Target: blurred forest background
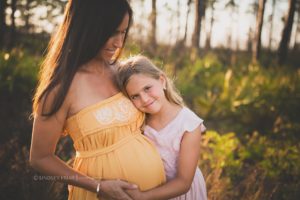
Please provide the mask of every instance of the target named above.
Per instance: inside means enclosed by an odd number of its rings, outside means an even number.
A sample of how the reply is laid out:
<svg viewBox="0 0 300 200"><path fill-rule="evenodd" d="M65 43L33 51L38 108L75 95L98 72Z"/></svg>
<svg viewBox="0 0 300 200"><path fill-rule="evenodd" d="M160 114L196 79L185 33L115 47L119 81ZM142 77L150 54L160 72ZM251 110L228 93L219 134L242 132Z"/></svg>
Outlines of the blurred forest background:
<svg viewBox="0 0 300 200"><path fill-rule="evenodd" d="M163 67L171 77L175 77L175 82L190 107L204 119L209 131L203 137L202 150L199 165L206 179L209 200L298 200L300 196L300 17L300 0L130 0L136 15L123 56L140 53L147 55L158 65ZM67 186L50 180L38 181L34 178L37 173L30 168L28 161L32 122L30 118L32 97L36 84L39 68L51 34L55 31L62 15L67 0L0 0L0 134L0 199L67 199ZM68 161L74 153L70 138L62 138L57 148L57 153L63 160ZM241 40L239 27L246 27L247 32ZM225 23L227 29L215 28ZM247 15L249 20L241 20L243 15ZM229 17L225 19L221 12L226 13Z"/></svg>

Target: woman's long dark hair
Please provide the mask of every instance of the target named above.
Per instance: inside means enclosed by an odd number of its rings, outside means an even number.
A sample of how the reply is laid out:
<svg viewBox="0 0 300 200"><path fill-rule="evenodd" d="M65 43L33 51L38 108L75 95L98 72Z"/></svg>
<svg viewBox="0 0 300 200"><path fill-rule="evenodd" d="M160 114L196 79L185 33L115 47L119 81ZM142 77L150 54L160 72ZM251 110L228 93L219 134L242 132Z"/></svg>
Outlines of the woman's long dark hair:
<svg viewBox="0 0 300 200"><path fill-rule="evenodd" d="M83 64L87 62L96 56L121 23L127 12L129 15L129 26L132 21L132 9L126 0L69 0L66 6L63 23L59 28L56 34L52 36L48 47L48 51L44 61L41 66L39 83L33 99L33 114L37 113L38 104L43 100L42 115L45 116L50 116L56 113L60 108L65 98L75 74ZM52 99L50 109L45 110L45 106L49 93L54 90L55 89L53 102ZM128 31L127 29L123 45L124 46L127 36ZM119 53L116 57L116 62L120 54L120 50Z"/></svg>

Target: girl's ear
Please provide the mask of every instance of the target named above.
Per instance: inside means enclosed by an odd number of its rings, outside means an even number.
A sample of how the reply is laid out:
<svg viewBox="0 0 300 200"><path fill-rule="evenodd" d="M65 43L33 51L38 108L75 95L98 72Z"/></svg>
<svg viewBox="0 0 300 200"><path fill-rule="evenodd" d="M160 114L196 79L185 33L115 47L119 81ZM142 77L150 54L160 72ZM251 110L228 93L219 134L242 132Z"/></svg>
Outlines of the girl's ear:
<svg viewBox="0 0 300 200"><path fill-rule="evenodd" d="M166 76L164 74L160 75L160 78L159 79L162 85L164 90L166 90L167 80Z"/></svg>

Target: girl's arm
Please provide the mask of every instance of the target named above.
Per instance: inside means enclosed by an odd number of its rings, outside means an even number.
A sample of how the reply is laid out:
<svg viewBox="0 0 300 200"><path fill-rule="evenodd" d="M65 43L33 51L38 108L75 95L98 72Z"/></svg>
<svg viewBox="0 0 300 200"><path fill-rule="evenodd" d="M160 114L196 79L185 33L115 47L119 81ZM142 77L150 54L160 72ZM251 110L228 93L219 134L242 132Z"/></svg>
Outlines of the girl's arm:
<svg viewBox="0 0 300 200"><path fill-rule="evenodd" d="M185 193L189 190L194 178L195 172L197 165L200 151L201 133L200 126L192 132L186 132L183 137L181 143L178 161L178 165L176 178L175 178L161 186L144 192L140 192L139 190L128 190L126 191L133 199L138 200L158 200L169 199L174 197L179 196Z"/></svg>
<svg viewBox="0 0 300 200"><path fill-rule="evenodd" d="M41 115L41 111L42 105L39 105L37 113L34 119L30 155L30 163L34 169L40 172L49 176L53 176L52 178L58 181L77 186L96 193L97 187L99 182L94 179L74 170L68 166L61 160L55 155L55 151L57 143L60 137L63 130L63 126L66 120L68 111L67 107L64 103L59 111L55 114L47 118L42 116ZM121 181L101 181L101 191L109 195L114 198L119 199L132 199L122 190L133 188L131 184ZM47 110L47 105L45 107Z"/></svg>

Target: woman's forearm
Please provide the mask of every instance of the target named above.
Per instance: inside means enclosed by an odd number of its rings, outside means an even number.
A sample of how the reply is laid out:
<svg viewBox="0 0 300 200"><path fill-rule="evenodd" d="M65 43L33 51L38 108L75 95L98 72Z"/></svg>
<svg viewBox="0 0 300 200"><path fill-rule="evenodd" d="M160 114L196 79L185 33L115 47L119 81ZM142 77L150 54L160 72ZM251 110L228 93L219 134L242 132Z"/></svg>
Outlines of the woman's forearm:
<svg viewBox="0 0 300 200"><path fill-rule="evenodd" d="M53 177L48 177L52 180L60 181L69 184L79 187L83 188L92 192L97 193L97 187L99 183L101 195L104 194L111 199L121 199L132 200L125 192L126 189L132 190L137 188L137 186L121 180L96 180L81 173L72 169L57 157L54 154L53 156L49 156L38 159L30 159L31 165L38 171L42 173Z"/></svg>

